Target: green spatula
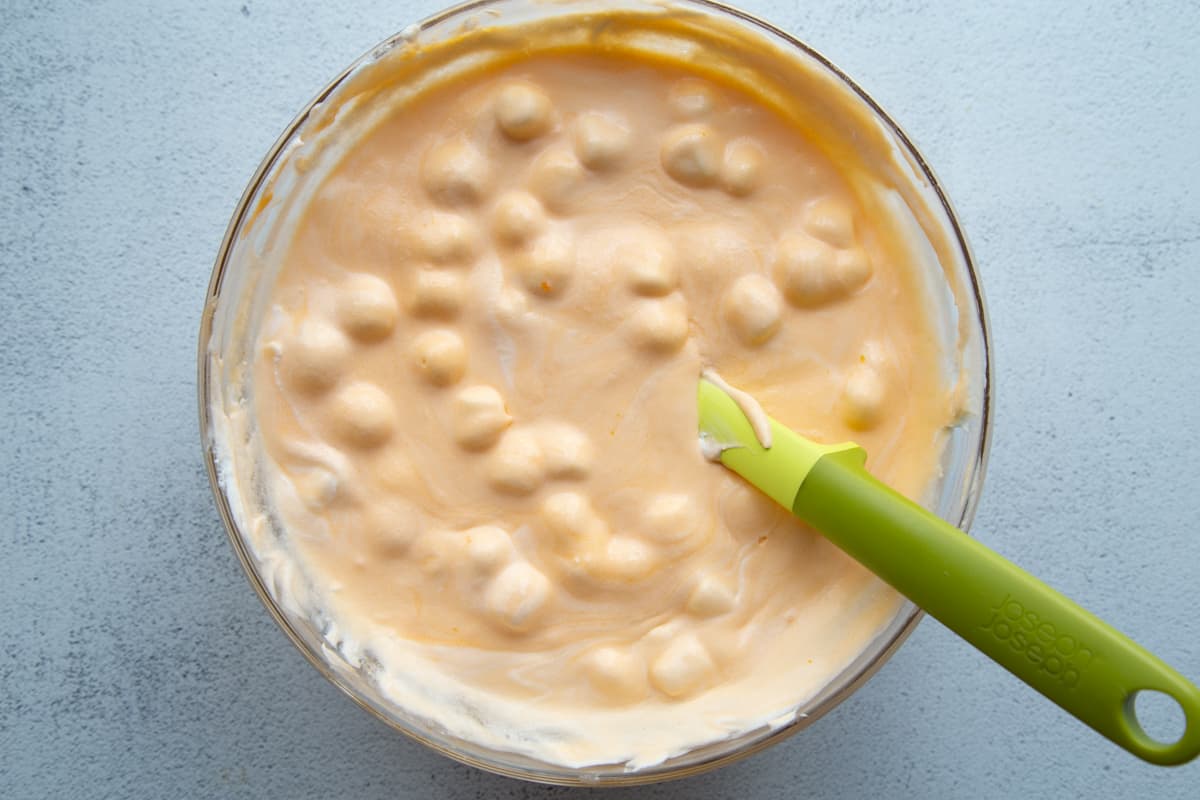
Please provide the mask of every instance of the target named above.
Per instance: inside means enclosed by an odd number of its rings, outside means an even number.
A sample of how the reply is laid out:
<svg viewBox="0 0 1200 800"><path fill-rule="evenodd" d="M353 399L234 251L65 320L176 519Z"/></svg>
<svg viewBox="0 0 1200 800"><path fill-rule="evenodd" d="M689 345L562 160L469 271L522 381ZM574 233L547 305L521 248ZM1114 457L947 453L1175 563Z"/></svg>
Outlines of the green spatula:
<svg viewBox="0 0 1200 800"><path fill-rule="evenodd" d="M1200 689L1167 664L1094 615L943 520L877 481L864 468L866 453L855 444L820 445L770 419L755 419L759 434L737 401L723 387L701 378L698 394L701 439L706 451L794 514L964 639L1093 729L1142 759L1160 765L1181 765L1200 754ZM1185 716L1184 734L1174 743L1159 742L1144 732L1134 713L1134 698L1139 691L1162 691L1180 704Z"/></svg>

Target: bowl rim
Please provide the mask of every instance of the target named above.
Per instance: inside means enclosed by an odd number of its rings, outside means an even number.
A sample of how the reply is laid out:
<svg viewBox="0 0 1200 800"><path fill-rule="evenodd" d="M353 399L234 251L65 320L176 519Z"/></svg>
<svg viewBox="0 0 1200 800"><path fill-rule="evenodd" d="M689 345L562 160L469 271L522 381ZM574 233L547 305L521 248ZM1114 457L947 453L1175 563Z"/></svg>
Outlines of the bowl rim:
<svg viewBox="0 0 1200 800"><path fill-rule="evenodd" d="M269 149L242 192L225 230L207 287L198 338L197 393L201 449L210 486L228 538L251 585L277 625L317 671L358 705L394 730L454 760L498 775L551 785L580 786L632 786L694 776L749 757L809 727L848 698L875 675L915 630L925 613L907 600L896 616L906 618L883 647L852 676L807 713L737 749L692 764L669 766L672 759L644 770L597 775L585 767L538 770L501 763L436 742L379 709L349 685L294 627L271 595L240 532L217 471L211 401L210 347L216 309L237 235L253 212L252 204L302 126L325 100L361 67L409 41L413 35L471 13L515 2L511 0L471 0L448 7L404 28L365 51L324 86L293 118ZM941 207L965 268L966 291L979 322L979 348L982 362L978 449L965 468L964 501L956 525L968 534L980 500L991 446L994 399L994 360L989 314L972 251L955 210L939 178L906 131L854 79L823 54L794 35L749 12L717 0L670 0L664 5L689 7L746 24L761 36L778 40L830 73L865 104L911 158ZM557 0L567 14L574 3Z"/></svg>

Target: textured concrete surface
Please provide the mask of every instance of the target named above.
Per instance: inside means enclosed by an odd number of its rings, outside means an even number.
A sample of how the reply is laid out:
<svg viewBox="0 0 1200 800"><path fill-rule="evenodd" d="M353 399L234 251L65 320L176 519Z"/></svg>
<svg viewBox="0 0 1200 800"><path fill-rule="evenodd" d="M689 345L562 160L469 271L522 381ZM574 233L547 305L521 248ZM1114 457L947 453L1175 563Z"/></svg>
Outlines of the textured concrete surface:
<svg viewBox="0 0 1200 800"><path fill-rule="evenodd" d="M236 197L276 135L317 88L371 44L436 8L433 2L100 1L83 4L5 0L0 9L0 601L0 797L556 797L568 793L493 777L450 762L390 732L321 679L273 626L241 574L210 499L200 460L194 409L194 340L209 269ZM1195 52L1200 22L1194 3L1085 4L917 2L801 3L759 1L744 4L807 39L856 77L905 125L945 180L973 242L992 310L999 389L990 476L975 530L985 542L1031 567L1200 681L1200 538L1197 534L1200 360L1195 355L1200 270L1200 75ZM928 620L876 679L811 731L736 766L683 782L612 793L614 797L972 797L1200 797L1200 763L1169 771L1144 765L1088 731Z"/></svg>

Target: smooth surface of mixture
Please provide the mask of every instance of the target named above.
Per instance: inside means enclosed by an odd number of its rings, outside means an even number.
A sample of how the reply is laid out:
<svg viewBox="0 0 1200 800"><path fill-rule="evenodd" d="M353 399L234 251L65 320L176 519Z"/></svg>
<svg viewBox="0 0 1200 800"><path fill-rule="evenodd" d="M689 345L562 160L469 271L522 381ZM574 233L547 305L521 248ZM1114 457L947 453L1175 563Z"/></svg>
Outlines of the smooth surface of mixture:
<svg viewBox="0 0 1200 800"><path fill-rule="evenodd" d="M296 233L259 328L252 380L254 413L275 507L295 554L343 635L379 663L379 685L399 703L463 738L560 764L651 763L692 747L786 718L862 650L895 613L899 599L866 572L727 471L704 460L697 443L696 382L706 366L755 396L772 416L821 442L853 438L867 449L874 474L917 497L937 474L943 432L958 412L939 364L943 355L905 245L862 210L863 165L829 160L821 145L745 94L667 63L574 54L540 55L436 88L391 115L355 146L317 192Z"/></svg>

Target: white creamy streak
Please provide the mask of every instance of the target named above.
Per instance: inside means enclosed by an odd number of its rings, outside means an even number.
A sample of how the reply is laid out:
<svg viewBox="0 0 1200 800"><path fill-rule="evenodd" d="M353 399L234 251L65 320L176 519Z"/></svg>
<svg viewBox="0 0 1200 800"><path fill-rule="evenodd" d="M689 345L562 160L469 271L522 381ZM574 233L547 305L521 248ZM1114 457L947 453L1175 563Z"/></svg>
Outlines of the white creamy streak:
<svg viewBox="0 0 1200 800"><path fill-rule="evenodd" d="M748 421L760 446L764 449L770 449L772 445L772 434L769 417L755 398L746 392L730 385L714 369L708 368L702 372L701 377L711 383L733 399Z"/></svg>

